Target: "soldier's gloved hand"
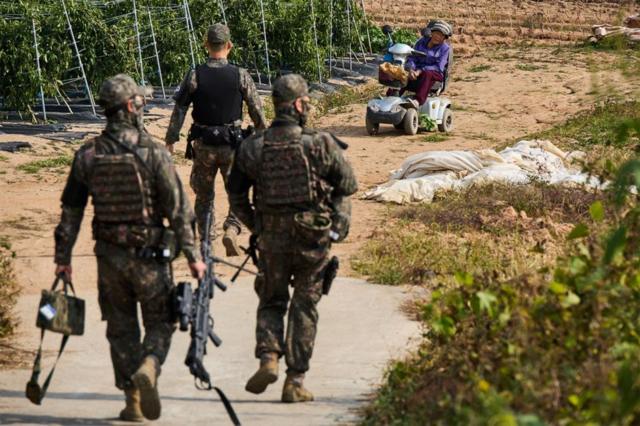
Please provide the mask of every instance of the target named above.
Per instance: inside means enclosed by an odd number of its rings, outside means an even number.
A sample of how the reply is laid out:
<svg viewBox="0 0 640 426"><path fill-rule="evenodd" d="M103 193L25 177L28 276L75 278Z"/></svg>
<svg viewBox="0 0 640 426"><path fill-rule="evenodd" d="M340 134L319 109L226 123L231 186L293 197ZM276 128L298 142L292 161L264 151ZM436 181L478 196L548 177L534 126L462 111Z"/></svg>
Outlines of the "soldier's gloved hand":
<svg viewBox="0 0 640 426"><path fill-rule="evenodd" d="M72 273L72 269L71 265L57 265L55 271L55 275L58 276L61 274L65 274L68 280L71 281Z"/></svg>
<svg viewBox="0 0 640 426"><path fill-rule="evenodd" d="M172 144L166 143L166 148L169 153L172 154L174 153L174 145Z"/></svg>
<svg viewBox="0 0 640 426"><path fill-rule="evenodd" d="M189 263L189 267L192 275L192 277L199 279L203 278L207 268L205 263L201 261L195 261L197 262Z"/></svg>

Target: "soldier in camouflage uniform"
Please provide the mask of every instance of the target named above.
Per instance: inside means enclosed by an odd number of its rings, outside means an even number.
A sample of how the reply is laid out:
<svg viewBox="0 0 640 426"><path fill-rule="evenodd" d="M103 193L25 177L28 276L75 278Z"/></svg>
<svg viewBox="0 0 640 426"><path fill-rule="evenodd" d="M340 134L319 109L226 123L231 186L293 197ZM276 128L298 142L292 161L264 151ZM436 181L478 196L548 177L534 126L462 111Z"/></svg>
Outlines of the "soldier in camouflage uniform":
<svg viewBox="0 0 640 426"><path fill-rule="evenodd" d="M120 74L104 82L98 97L107 117L107 126L101 135L87 142L76 153L62 198L62 217L55 231L55 251L56 273L71 276L71 252L77 237L89 195L94 205L93 232L98 268L99 303L103 320L107 320L107 333L117 387L125 392L126 406L119 415L123 421L140 421L159 418L161 410L157 384L160 367L166 358L175 326L170 309L170 300L173 283L170 264L177 246L184 253L193 275L201 277L205 268L194 246L194 216L170 157L164 147L154 142L143 128L144 91L128 76ZM137 303L141 306L145 334L142 341L137 316ZM168 220L169 228L163 226L163 220Z"/></svg>
<svg viewBox="0 0 640 426"><path fill-rule="evenodd" d="M357 183L352 169L342 153L346 145L330 134L305 128L309 100L307 84L299 75L286 75L274 83L273 98L276 116L270 128L246 139L238 149L229 178L228 190L232 211L258 237L259 267L261 274L255 284L259 300L256 334L257 343L255 354L260 360L260 367L247 383L246 390L253 393L262 393L268 385L277 380L279 358L284 355L288 369L282 395L283 402L313 401L313 396L303 385L304 374L308 370L315 340L318 318L317 306L322 294L322 283L332 241L340 241L347 236L350 220L350 201L348 197L357 191ZM284 321L288 305L286 336ZM253 200L249 200L249 191L253 187ZM294 290L290 297L288 288L291 284Z"/></svg>
<svg viewBox="0 0 640 426"><path fill-rule="evenodd" d="M227 58L233 46L228 27L222 24L215 24L209 28L206 45L210 56L205 64L201 64L194 70L190 70L175 95L175 105L165 139L168 149L173 153L173 144L177 142L190 104L193 104L193 124L190 131L189 142L193 139L193 148L188 147L188 151L193 153L193 165L190 183L196 195L195 208L200 239L207 233L211 233L214 220L210 229L205 230L207 213L211 212L213 217L215 191L214 186L216 175L219 169L226 185L228 172L233 159L234 145L238 141L242 117L242 105L244 100L256 129L262 129L266 127L261 101L253 81L247 71L228 63ZM230 210L223 227L225 233L223 239L227 256L236 256L241 253L235 239L240 232L240 223ZM229 130L234 134L230 137L237 140L229 140Z"/></svg>

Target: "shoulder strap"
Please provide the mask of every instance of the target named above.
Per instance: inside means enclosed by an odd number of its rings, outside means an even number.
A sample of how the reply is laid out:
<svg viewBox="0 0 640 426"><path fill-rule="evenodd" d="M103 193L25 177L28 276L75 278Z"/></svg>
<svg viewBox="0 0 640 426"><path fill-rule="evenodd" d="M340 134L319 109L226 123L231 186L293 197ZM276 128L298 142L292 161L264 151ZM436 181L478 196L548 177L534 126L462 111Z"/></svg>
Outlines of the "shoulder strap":
<svg viewBox="0 0 640 426"><path fill-rule="evenodd" d="M38 383L38 379L41 372L41 367L42 345L45 331L43 328L41 332L40 344L35 359L31 377L26 386L26 396L33 404L40 405L46 394L57 364L69 338L69 335L63 335L61 343L55 362L42 387Z"/></svg>
<svg viewBox="0 0 640 426"><path fill-rule="evenodd" d="M147 163L140 155L136 150L123 143L107 133L103 132L102 135L114 142L127 151L134 155L134 156L150 174L154 174L150 167ZM144 137L141 133L140 138Z"/></svg>

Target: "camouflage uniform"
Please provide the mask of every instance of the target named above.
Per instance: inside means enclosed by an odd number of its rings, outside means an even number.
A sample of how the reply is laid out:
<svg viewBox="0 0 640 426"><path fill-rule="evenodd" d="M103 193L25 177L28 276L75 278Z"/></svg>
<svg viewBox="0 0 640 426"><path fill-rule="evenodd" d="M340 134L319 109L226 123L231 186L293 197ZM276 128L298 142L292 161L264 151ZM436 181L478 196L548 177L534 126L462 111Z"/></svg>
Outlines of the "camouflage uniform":
<svg viewBox="0 0 640 426"><path fill-rule="evenodd" d="M345 158L339 141L332 134L303 128L301 117L291 107L276 109L276 117L270 128L245 140L238 149L230 175L228 189L232 211L258 237L259 265L262 276L257 279L255 285L260 300L257 315L256 340L256 358L267 352L285 355L288 373L305 373L309 368L309 361L312 355L318 320L317 304L321 298L323 273L327 263L331 242L329 229L303 229L297 219L302 215L317 215L333 219L332 231L338 240L346 237L350 220L350 203L348 197L357 191L357 183L352 168ZM277 98L277 88L285 86L293 90L294 94L282 97L291 100L306 94L306 84L300 76L286 76L274 85L274 103ZM288 306L289 310L285 337L284 317ZM291 298L288 288L290 284L294 289ZM248 197L253 187L253 203ZM295 86L304 83L304 89Z"/></svg>
<svg viewBox="0 0 640 426"><path fill-rule="evenodd" d="M196 262L198 255L194 247L194 216L170 157L164 147L156 143L142 128L142 121L135 122L122 110L109 113L109 108L118 108L119 103L134 91L135 83L127 76L120 75L104 83L100 98L108 114L107 126L102 134L84 144L76 153L62 198L62 217L55 231L55 262L59 265L70 265L72 248L77 238L86 205L91 195L94 207L93 231L98 268L99 303L103 320L107 320L107 333L117 388L126 390L132 387L131 377L146 355L154 355L162 365L166 358L175 327L170 308L170 298L173 281L169 262L152 258L167 232L162 221L167 219L176 241L189 262ZM137 302L141 305L145 335L142 341L136 310Z"/></svg>
<svg viewBox="0 0 640 426"><path fill-rule="evenodd" d="M190 184L196 195L195 210L200 238L204 235L205 222L207 213L214 211L215 190L214 185L216 175L219 169L226 186L228 172L233 160L233 148L229 146L217 146L205 145L200 139L196 139L193 144L194 154L194 161L190 180ZM176 93L174 98L176 102L170 121L165 140L168 145L179 141L180 132L186 117L187 112L194 99L194 94L198 87L196 69L188 72ZM239 86L242 98L248 107L248 111L256 129L264 129L266 125L261 101L254 83L248 72L240 67L239 72L240 79ZM223 40L227 41L229 36L227 27L217 24L210 28L209 40L213 39L217 41ZM224 231L233 226L240 233L240 223L230 210L223 225ZM206 63L207 67L216 68L226 67L228 63L227 59L208 58ZM235 124L239 126L243 123L241 118Z"/></svg>

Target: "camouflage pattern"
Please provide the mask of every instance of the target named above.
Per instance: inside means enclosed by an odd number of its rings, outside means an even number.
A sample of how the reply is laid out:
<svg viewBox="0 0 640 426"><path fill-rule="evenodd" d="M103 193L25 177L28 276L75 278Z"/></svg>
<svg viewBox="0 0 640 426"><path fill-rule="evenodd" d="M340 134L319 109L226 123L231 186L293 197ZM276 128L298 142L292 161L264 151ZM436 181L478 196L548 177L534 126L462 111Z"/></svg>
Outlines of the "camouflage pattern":
<svg viewBox="0 0 640 426"><path fill-rule="evenodd" d="M214 197L214 181L219 169L225 181L233 159L233 151L230 147L220 146L206 146L195 139L194 144L194 161L190 183L196 195L195 208L200 238L205 234L204 225L207 212L212 212L213 219ZM176 104L172 113L165 140L168 145L179 141L180 131L184 123L193 94L197 88L196 72L190 69L175 96ZM262 107L262 103L254 83L247 71L240 67L240 86L243 98L256 129L263 129L267 126ZM225 230L231 227L236 228L240 233L240 223L230 211L224 223ZM211 67L222 67L228 64L227 59L218 59L208 58L207 65ZM209 229L209 234L216 228L213 226Z"/></svg>
<svg viewBox="0 0 640 426"><path fill-rule="evenodd" d="M218 45L223 44L231 40L231 36L230 31L228 27L221 23L216 23L208 28L207 35L207 40L209 44L214 45Z"/></svg>
<svg viewBox="0 0 640 426"><path fill-rule="evenodd" d="M166 144L172 144L178 142L180 137L180 131L185 121L189 106L192 101L192 95L197 88L196 70L190 69L176 92L174 98L176 103L172 114L165 138ZM248 72L244 69L240 67L240 88L242 93L243 99L247 106L249 114L255 128L259 130L266 128L266 121L262 107L262 102L252 79ZM228 64L227 59L220 59L208 58L207 65L211 67L222 67Z"/></svg>
<svg viewBox="0 0 640 426"><path fill-rule="evenodd" d="M219 170L226 185L228 173L233 160L233 149L229 146L217 146L205 145L199 140L195 140L193 146L195 154L190 180L190 185L196 195L195 207L195 211L200 238L208 233L211 242L215 239L212 231L215 227L214 201L215 199L215 179ZM240 233L241 225L230 209L223 226L225 231L228 227L233 227ZM208 212L212 213L211 218L211 222L209 230L205 230L206 222L206 217Z"/></svg>
<svg viewBox="0 0 640 426"><path fill-rule="evenodd" d="M174 286L169 264L150 260L135 259L130 249L102 243L97 248L99 304L103 320L107 322L107 331L106 335L110 345L110 350L117 388L124 389L131 388L132 384L130 379L146 355L155 355L162 364L166 360L175 326L170 308L171 291ZM141 332L137 315L137 303L140 303L145 337L141 340Z"/></svg>
<svg viewBox="0 0 640 426"><path fill-rule="evenodd" d="M280 108L274 121L269 129L246 139L238 149L228 181L229 198L232 210L236 215L253 233L258 235L259 269L263 274L256 279L255 288L260 300L257 316L256 341L256 358L265 352L276 352L285 356L289 373L303 373L309 369L309 361L312 355L318 320L317 304L322 294L322 280L331 244L328 227L320 227L316 230L302 229L294 218L301 213L329 217L341 216L347 230L350 217L350 205L347 197L357 192L357 183L352 169L332 134L324 132L317 132L299 127L302 118L290 108ZM261 173L262 157L265 141L299 141L304 133L307 137L303 142L305 155L312 171L314 194L312 202L296 202L278 205L256 202L255 193ZM290 300L287 325L285 334L284 318ZM254 188L254 201L249 200L249 192ZM294 289L291 297L289 293L290 284Z"/></svg>
<svg viewBox="0 0 640 426"><path fill-rule="evenodd" d="M272 95L274 103L278 104L283 103L288 103L292 102L298 98L309 95L308 86L304 78L296 74L288 74L277 79L274 84L272 90Z"/></svg>
<svg viewBox="0 0 640 426"><path fill-rule="evenodd" d="M105 81L101 87L97 100L98 104L107 109L119 106L125 104L128 100L137 95L144 97L152 95L153 89L150 87L144 87L138 86L130 76L123 74L119 74Z"/></svg>
<svg viewBox="0 0 640 426"><path fill-rule="evenodd" d="M135 153L147 197L152 205L142 223L133 223L128 220L124 223L105 223L94 217L93 224L98 271L99 302L103 318L107 323L107 336L110 346L117 387L123 389L131 388L130 375L135 372L144 356L154 355L164 362L175 327L171 315L169 302L173 281L169 264L150 259L144 259L139 256L141 246L155 248L158 241L150 237L167 221L178 245L189 262L195 262L199 256L194 243L194 215L168 152L140 128L142 109L133 114L121 109L108 116L107 127L101 136L91 139L76 152L73 163L62 198L62 217L55 231L55 262L59 265L70 265L72 249L77 238L88 198L100 191L92 179L96 157L105 154L122 155ZM141 305L145 335L142 341L136 310L137 302ZM131 237L119 238L123 235L136 234ZM115 197L123 195L112 191Z"/></svg>

